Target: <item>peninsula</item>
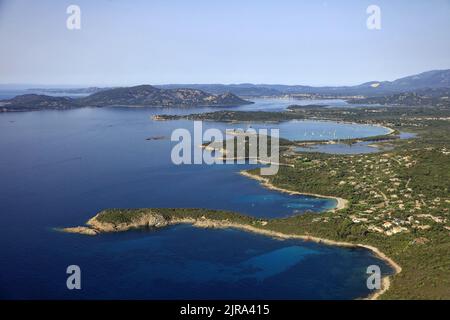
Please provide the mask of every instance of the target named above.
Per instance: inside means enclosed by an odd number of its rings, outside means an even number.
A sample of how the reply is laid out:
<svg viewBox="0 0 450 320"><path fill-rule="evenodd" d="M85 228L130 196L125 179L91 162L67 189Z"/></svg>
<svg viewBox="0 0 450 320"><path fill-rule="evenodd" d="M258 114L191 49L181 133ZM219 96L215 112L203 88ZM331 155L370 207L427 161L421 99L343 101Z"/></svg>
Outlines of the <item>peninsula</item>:
<svg viewBox="0 0 450 320"><path fill-rule="evenodd" d="M220 229L231 228L242 230L280 239L297 239L307 241L312 241L328 245L332 245L346 247L359 247L367 249L373 252L376 256L389 264L397 275L403 270L397 263L388 257L378 249L372 246L365 244L355 244L346 242L329 240L309 235L304 235L294 232L287 231L284 219L276 219L266 220L254 218L227 211L200 209L193 209L153 208L151 209L111 209L102 211L89 220L84 226L64 228L60 231L90 235L96 235L100 233L111 232L121 232L133 229L142 228L152 229L165 227L178 224L190 224L196 227L203 228L216 228ZM367 299L376 299L382 294L388 290L390 286L390 276L385 275L382 281L382 285L381 289L370 295Z"/></svg>

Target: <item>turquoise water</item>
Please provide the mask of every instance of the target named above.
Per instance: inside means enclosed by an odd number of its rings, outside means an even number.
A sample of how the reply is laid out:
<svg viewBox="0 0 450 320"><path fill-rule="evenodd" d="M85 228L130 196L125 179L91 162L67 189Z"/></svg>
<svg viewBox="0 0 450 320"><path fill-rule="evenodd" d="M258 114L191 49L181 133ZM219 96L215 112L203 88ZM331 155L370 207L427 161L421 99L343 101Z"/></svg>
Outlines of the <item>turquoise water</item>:
<svg viewBox="0 0 450 320"><path fill-rule="evenodd" d="M203 230L185 226L178 226L151 232L140 231L91 237L55 232L54 227L81 225L103 208L168 207L196 207L233 210L241 213L264 218L284 217L310 211L319 213L336 205L333 200L283 194L264 189L256 182L238 174L246 165L194 165L174 166L169 158L173 144L169 138L173 129L183 127L192 130L192 121L155 122L150 119L156 113L178 112L187 113L193 110L166 110L113 108L97 109L88 108L68 111L50 111L0 114L0 245L0 299L38 299L61 298L67 299L146 298L158 299L169 298L285 298L289 299L312 298L324 299L328 298L351 299L370 293L365 287L365 270L369 264L380 264L387 273L390 269L366 250L332 247L295 240L282 241L234 230ZM66 290L66 267L73 264L79 265L82 271L82 291ZM332 124L339 134L347 135L350 129L345 125ZM204 128L216 126L223 129L228 125L209 123ZM152 136L164 136L161 140L145 140ZM201 108L202 113L212 108Z"/></svg>

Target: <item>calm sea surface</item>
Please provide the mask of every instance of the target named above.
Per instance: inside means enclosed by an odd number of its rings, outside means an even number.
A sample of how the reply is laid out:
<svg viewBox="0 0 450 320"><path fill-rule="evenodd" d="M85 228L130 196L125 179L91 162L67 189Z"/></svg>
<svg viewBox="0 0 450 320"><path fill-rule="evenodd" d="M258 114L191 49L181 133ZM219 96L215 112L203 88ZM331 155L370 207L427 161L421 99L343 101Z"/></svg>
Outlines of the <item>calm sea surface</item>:
<svg viewBox="0 0 450 320"><path fill-rule="evenodd" d="M388 267L366 250L338 248L295 240L282 241L234 230L204 230L186 226L176 226L152 232L137 231L118 234L106 234L94 237L55 232L52 228L80 225L104 208L155 207L196 207L233 210L253 216L269 218L284 217L308 211L320 212L334 207L335 201L303 196L291 196L264 189L256 182L239 175L249 165L172 165L170 153L174 143L170 141L171 132L177 128L193 129L192 121L159 122L150 120L152 115L160 113L187 113L217 110L213 108L188 109L104 108L87 108L67 111L49 111L0 114L0 298L6 299L153 298L249 298L323 299L328 298L349 299L367 295L365 271L368 265L379 264L384 272L390 272ZM268 127L278 127L282 137L300 139L368 136L384 133L384 128L327 122L294 121ZM82 291L66 290L66 267L73 264L80 265L82 272ZM239 110L283 110L293 100L257 100L254 105L235 108ZM216 127L223 130L231 125L204 122L204 128ZM165 137L159 140L145 140L154 136ZM255 124L255 128L268 126Z"/></svg>

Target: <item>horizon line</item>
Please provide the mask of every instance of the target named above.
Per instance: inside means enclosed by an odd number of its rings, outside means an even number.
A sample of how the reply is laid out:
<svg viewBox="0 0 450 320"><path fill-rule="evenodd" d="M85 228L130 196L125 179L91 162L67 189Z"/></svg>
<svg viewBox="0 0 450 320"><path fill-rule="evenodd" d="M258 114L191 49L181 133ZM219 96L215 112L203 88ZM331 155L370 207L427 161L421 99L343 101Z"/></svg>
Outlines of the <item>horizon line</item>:
<svg viewBox="0 0 450 320"><path fill-rule="evenodd" d="M242 82L227 83L213 82L180 82L158 83L151 84L147 83L130 84L126 85L122 84L51 84L35 83L37 84L29 83L0 83L0 86L21 87L28 89L41 89L38 87L57 88L89 88L95 87L99 88L122 87L130 87L142 85L160 86L175 85L222 85L227 86L240 85L269 86L297 86L321 88L332 87L350 87L373 82L391 82L405 77L417 75L429 72L442 71L450 71L450 68L446 69L435 69L424 71L414 74L407 75L391 80L371 80L363 82L359 82L354 84L348 84L340 85L336 84L320 85L296 84L270 83Z"/></svg>

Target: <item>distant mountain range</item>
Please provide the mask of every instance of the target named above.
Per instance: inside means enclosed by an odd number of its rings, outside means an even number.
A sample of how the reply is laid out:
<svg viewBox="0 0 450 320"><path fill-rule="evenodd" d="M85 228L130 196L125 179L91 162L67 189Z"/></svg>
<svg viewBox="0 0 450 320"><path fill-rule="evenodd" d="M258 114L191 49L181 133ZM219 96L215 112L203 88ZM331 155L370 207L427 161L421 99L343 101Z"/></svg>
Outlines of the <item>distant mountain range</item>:
<svg viewBox="0 0 450 320"><path fill-rule="evenodd" d="M173 107L224 106L237 106L247 104L251 104L252 102L244 100L231 93L225 93L216 95L195 89L164 89L158 88L148 85L139 85L141 86L115 88L101 90L85 97L79 98L58 97L46 95L32 94L19 95L12 99L0 101L0 111L22 111L48 109L69 109L82 107L129 106Z"/></svg>
<svg viewBox="0 0 450 320"><path fill-rule="evenodd" d="M299 85L241 84L173 84L153 86L143 85L131 87L105 88L92 87L86 88L62 89L29 89L33 92L46 93L50 95L30 94L19 96L9 100L0 101L0 111L18 110L64 109L88 106L159 106L168 107L177 106L182 107L205 106L234 106L252 103L239 97L283 96L288 95L299 98L342 98L347 100L351 103L366 104L427 105L450 106L450 70L435 70L401 78L394 81L373 81L354 86L316 87ZM56 94L73 95L80 94L89 96L79 98L59 97L51 96Z"/></svg>
<svg viewBox="0 0 450 320"><path fill-rule="evenodd" d="M165 85L159 87L168 88L186 87L199 89L214 93L219 93L223 91L228 91L243 97L250 96L276 96L289 95L299 98L343 98L347 100L351 103L364 104L397 105L407 105L414 106L421 105L450 106L450 70L436 70L405 77L392 81L373 81L354 86L318 87L296 85L238 84L225 85L219 84L201 84Z"/></svg>
<svg viewBox="0 0 450 320"><path fill-rule="evenodd" d="M417 106L427 106L450 107L450 88L429 88L425 89L418 89L413 91L391 94L388 95L354 99L349 100L350 103L359 104L367 104L371 105L375 104L380 105L394 105Z"/></svg>
<svg viewBox="0 0 450 320"><path fill-rule="evenodd" d="M360 95L368 97L414 91L420 89L445 88L450 88L450 69L446 70L436 70L424 72L419 74L405 77L392 81L372 81L353 86L330 86L318 87L302 85L262 84L253 84L249 83L235 84L177 84L155 85L154 88L167 89L186 89L186 88L204 91L213 94L222 94L230 92L238 96L248 97L269 96L277 96L289 94L301 94L339 96L349 96ZM90 94L114 88L87 87L89 88L55 89L29 89L35 92L49 93L56 94Z"/></svg>

